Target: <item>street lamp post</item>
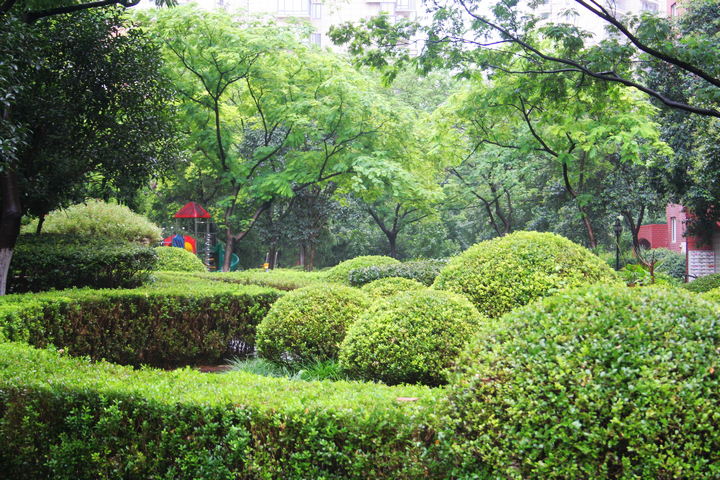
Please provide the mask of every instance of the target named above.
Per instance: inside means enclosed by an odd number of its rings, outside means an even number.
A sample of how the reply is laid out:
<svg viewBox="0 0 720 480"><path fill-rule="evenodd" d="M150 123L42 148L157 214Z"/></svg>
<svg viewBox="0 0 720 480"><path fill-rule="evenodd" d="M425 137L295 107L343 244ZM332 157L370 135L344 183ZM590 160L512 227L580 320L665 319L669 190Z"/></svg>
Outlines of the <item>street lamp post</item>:
<svg viewBox="0 0 720 480"><path fill-rule="evenodd" d="M619 219L616 219L613 227L616 237L616 271L619 270L619 242L623 229L623 227Z"/></svg>

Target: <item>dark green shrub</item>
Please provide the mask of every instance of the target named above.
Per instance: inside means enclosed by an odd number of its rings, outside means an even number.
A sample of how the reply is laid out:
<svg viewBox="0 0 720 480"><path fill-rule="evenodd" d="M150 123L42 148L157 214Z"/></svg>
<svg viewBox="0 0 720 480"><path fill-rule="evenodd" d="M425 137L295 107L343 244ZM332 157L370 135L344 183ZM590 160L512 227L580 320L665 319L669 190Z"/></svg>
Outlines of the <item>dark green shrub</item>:
<svg viewBox="0 0 720 480"><path fill-rule="evenodd" d="M686 255L664 248L658 248L645 253L651 258L654 258L657 262L656 272L666 274L675 279L681 282L685 282L686 268Z"/></svg>
<svg viewBox="0 0 720 480"><path fill-rule="evenodd" d="M54 289L58 290L75 287L110 288L128 288L138 286L147 280L149 271L155 268L158 258L154 248L138 244L104 239L99 237L85 237L49 234L38 235L20 235L12 258L8 280L8 290L13 293L36 292Z"/></svg>
<svg viewBox="0 0 720 480"><path fill-rule="evenodd" d="M191 272L206 272L207 269L200 259L192 253L182 248L170 247L157 247L156 252L159 258L157 270L164 271Z"/></svg>
<svg viewBox="0 0 720 480"><path fill-rule="evenodd" d="M434 386L446 383L445 370L451 366L469 338L473 335L484 320L471 303L464 297L447 292L424 290L401 293L377 302L356 322L349 329L340 351L341 368L353 377L368 380L379 380L388 384L416 383Z"/></svg>
<svg viewBox="0 0 720 480"><path fill-rule="evenodd" d="M719 366L720 330L717 325L720 307L684 293L654 288L631 289L604 285L576 291L563 292L507 314L476 336L458 361L449 396L460 436L466 437L462 448L494 465L496 478L714 478L720 476L720 397Z"/></svg>
<svg viewBox="0 0 720 480"><path fill-rule="evenodd" d="M129 242L143 242L147 244L154 244L162 239L161 230L144 216L135 213L125 206L111 203L107 203L97 199L87 199L86 203L74 205L62 210L55 210L47 215L43 224L42 233L68 235L76 235L84 237L101 237L105 240L117 240ZM38 220L34 220L23 228L23 233L36 233Z"/></svg>
<svg viewBox="0 0 720 480"><path fill-rule="evenodd" d="M682 285L682 288L694 293L704 293L714 289L720 287L720 273L716 273L710 275L704 276Z"/></svg>
<svg viewBox="0 0 720 480"><path fill-rule="evenodd" d="M393 258L385 256L361 256L340 263L325 274L326 281L344 284L350 284L349 275L351 271L359 268L386 265L399 265L402 263Z"/></svg>
<svg viewBox="0 0 720 480"><path fill-rule="evenodd" d="M297 382L236 372L220 375L204 374L187 369L166 372L150 369L134 370L107 363L65 358L56 353L8 343L0 344L0 477L12 480L129 478L136 479L294 479L391 478L396 479L443 478L453 469L452 457L448 453L452 438L440 431L438 393L423 387L396 387L354 382Z"/></svg>
<svg viewBox="0 0 720 480"><path fill-rule="evenodd" d="M517 232L506 236L476 244L458 257L453 258L441 272L433 285L434 289L451 291L465 295L484 314L494 319L513 309L559 290L593 284L620 284L615 274L603 261L586 249L561 236L550 233L526 232Z"/></svg>
<svg viewBox="0 0 720 480"><path fill-rule="evenodd" d="M11 301L0 301L0 336L15 341L22 341L41 348L52 345L76 356L86 356L98 360L103 358L120 364L136 366L144 365L167 367L219 362L232 355L252 353L256 327L281 293L274 290L251 286L241 287L219 283L186 283L176 277L173 285L132 290L74 290L36 295L18 295Z"/></svg>
<svg viewBox="0 0 720 480"><path fill-rule="evenodd" d="M384 297L389 297L401 292L417 290L424 290L428 287L417 281L405 278L388 277L376 280L364 285L361 289L364 292L372 299L378 299Z"/></svg>
<svg viewBox="0 0 720 480"><path fill-rule="evenodd" d="M339 347L345 336L346 330L367 308L369 304L367 297L361 291L347 286L331 284L307 287L291 291L276 302L258 327L256 345L260 356L276 363L285 364L315 360L337 359Z"/></svg>
<svg viewBox="0 0 720 480"><path fill-rule="evenodd" d="M405 278L415 280L428 286L432 285L435 279L442 269L447 263L448 259L429 259L406 262L401 264L378 265L373 266L356 268L349 272L349 281L352 286L361 286L373 281L384 278L395 277Z"/></svg>

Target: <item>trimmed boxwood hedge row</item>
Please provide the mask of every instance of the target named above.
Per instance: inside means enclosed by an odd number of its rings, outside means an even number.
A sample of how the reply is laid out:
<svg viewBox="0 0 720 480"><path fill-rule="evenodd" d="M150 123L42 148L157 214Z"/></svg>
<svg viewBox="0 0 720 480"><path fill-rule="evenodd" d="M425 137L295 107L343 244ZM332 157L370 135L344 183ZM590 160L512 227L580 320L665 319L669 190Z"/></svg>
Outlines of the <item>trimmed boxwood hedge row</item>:
<svg viewBox="0 0 720 480"><path fill-rule="evenodd" d="M436 278L433 289L446 290L464 295L475 305L480 313L492 318L496 318L515 308L525 305L536 299L570 288L596 284L620 285L619 277L600 259L584 247L556 234L535 232L516 232L509 235L476 244L462 254L452 259Z"/></svg>
<svg viewBox="0 0 720 480"><path fill-rule="evenodd" d="M406 262L401 264L376 265L372 266L356 268L349 272L349 283L353 286L361 286L380 279L392 277L397 277L409 279L417 281L427 286L432 285L435 279L439 274L443 267L448 263L448 259L427 259Z"/></svg>
<svg viewBox="0 0 720 480"><path fill-rule="evenodd" d="M720 273L716 273L705 276L696 279L690 282L683 284L682 288L694 293L704 293L714 289L720 287Z"/></svg>
<svg viewBox="0 0 720 480"><path fill-rule="evenodd" d="M371 299L375 300L395 295L401 292L420 290L426 290L428 287L417 281L406 278L392 277L388 277L373 281L364 285L361 289L364 293L368 295Z"/></svg>
<svg viewBox="0 0 720 480"><path fill-rule="evenodd" d="M244 285L256 285L274 288L279 290L288 291L303 287L325 283L324 277L324 273L316 272L305 272L301 270L283 269L276 269L266 272L262 269L253 269L237 272L227 272L199 273L193 275L199 278Z"/></svg>
<svg viewBox="0 0 720 480"><path fill-rule="evenodd" d="M372 256L361 256L341 262L330 270L325 275L325 279L330 282L339 283L349 285L350 283L349 275L351 271L359 268L368 267L390 265L401 265L401 262L396 259L386 256L370 255Z"/></svg>
<svg viewBox="0 0 720 480"><path fill-rule="evenodd" d="M720 470L720 306L680 291L649 287L639 289L599 286L592 288L558 294L505 315L476 336L459 360L456 373L452 375L450 397L460 436L467 438L462 449L495 467L496 478L614 478L622 479L719 478Z"/></svg>
<svg viewBox="0 0 720 480"><path fill-rule="evenodd" d="M234 372L221 375L203 374L187 369L165 372L150 369L136 370L107 363L62 357L59 353L8 343L0 345L0 477L19 480L43 478L64 479L232 479L447 478L454 477L453 439L441 417L442 405L435 396L443 393L422 387L386 387L381 385L340 382L298 382ZM481 472L481 464L465 466L468 471Z"/></svg>
<svg viewBox="0 0 720 480"><path fill-rule="evenodd" d="M140 286L148 277L148 273L155 268L158 258L154 248L138 244L101 238L54 234L32 235L25 234L19 237L12 259L8 279L8 292L14 293L37 292L54 289L58 290L76 287L81 288L87 286L94 288L127 288Z"/></svg>
<svg viewBox="0 0 720 480"><path fill-rule="evenodd" d="M282 292L261 287L202 282L185 282L176 277L174 286L165 284L156 287L131 290L71 290L33 295L10 296L0 302L0 336L12 341L22 341L38 347L54 346L68 351L71 355L102 359L125 365L146 365L162 367L219 362L230 355L252 352L256 327Z"/></svg>

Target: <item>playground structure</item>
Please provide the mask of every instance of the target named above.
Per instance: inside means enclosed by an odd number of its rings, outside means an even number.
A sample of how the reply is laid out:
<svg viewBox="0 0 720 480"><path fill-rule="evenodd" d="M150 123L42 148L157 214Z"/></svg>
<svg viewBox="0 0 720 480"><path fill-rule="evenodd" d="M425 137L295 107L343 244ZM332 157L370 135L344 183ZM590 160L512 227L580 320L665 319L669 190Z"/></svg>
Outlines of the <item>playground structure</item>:
<svg viewBox="0 0 720 480"><path fill-rule="evenodd" d="M174 215L175 221L175 228L163 229L165 234L170 233L163 241L163 245L184 248L199 257L210 271L221 271L225 252L222 244L217 241L217 235L211 227L211 215L197 203L190 201ZM194 237L189 235L190 230L179 225L180 218L186 220L190 219L194 220ZM235 271L239 265L239 259L233 252L230 271ZM204 223L206 227L206 232L203 238L198 229Z"/></svg>

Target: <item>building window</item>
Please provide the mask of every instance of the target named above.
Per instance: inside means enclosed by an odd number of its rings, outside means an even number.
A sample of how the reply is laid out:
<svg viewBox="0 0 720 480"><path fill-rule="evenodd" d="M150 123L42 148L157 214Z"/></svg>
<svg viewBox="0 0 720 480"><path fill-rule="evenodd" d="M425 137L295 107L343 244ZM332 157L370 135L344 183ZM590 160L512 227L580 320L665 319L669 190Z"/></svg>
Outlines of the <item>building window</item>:
<svg viewBox="0 0 720 480"><path fill-rule="evenodd" d="M321 34L317 33L312 33L310 37L310 43L313 45L321 46Z"/></svg>
<svg viewBox="0 0 720 480"><path fill-rule="evenodd" d="M321 10L322 4L320 3L313 3L311 6L311 18L314 19L321 19Z"/></svg>
<svg viewBox="0 0 720 480"><path fill-rule="evenodd" d="M282 16L310 16L310 0L278 0L278 14Z"/></svg>
<svg viewBox="0 0 720 480"><path fill-rule="evenodd" d="M380 5L380 10L387 13L391 16L395 16L395 3L385 2L381 2Z"/></svg>
<svg viewBox="0 0 720 480"><path fill-rule="evenodd" d="M676 227L676 217L671 217L671 243L676 243L677 241L677 237L676 232L677 234Z"/></svg>
<svg viewBox="0 0 720 480"><path fill-rule="evenodd" d="M396 8L399 10L415 10L415 0L397 0L396 4Z"/></svg>
<svg viewBox="0 0 720 480"><path fill-rule="evenodd" d="M673 3L671 6L671 16L673 17L677 17L678 15L678 10L677 3Z"/></svg>

